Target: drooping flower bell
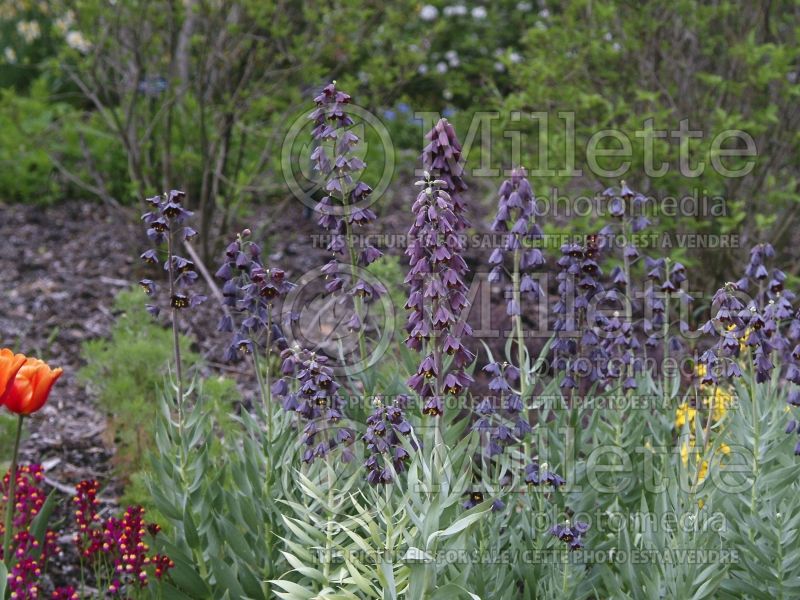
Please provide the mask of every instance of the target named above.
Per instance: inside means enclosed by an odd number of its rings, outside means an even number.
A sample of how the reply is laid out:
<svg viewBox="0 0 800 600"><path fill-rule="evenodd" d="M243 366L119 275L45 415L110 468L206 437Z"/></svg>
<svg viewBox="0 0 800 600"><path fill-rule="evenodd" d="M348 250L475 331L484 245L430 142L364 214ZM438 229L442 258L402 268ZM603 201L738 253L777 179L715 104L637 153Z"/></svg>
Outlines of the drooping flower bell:
<svg viewBox="0 0 800 600"><path fill-rule="evenodd" d="M571 525L568 520L565 524L553 526L550 530L551 535L566 543L570 550L580 550L583 546L583 537L590 528L588 523L581 521L576 521Z"/></svg>
<svg viewBox="0 0 800 600"><path fill-rule="evenodd" d="M27 416L41 409L47 401L53 386L64 371L60 368L52 369L48 364L41 360L33 358L27 358L24 364L20 367L11 383L0 398L0 405L4 405L9 411L18 415Z"/></svg>

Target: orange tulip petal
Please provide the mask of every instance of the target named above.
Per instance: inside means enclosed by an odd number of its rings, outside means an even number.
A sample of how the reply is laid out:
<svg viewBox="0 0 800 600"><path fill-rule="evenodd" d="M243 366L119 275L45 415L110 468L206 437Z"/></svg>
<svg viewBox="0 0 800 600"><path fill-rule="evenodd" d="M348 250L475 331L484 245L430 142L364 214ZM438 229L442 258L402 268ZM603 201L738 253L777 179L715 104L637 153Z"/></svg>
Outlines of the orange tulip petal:
<svg viewBox="0 0 800 600"><path fill-rule="evenodd" d="M0 405L4 405L4 398L12 382L21 368L26 362L26 357L21 354L14 354L10 349L4 348L0 350Z"/></svg>
<svg viewBox="0 0 800 600"><path fill-rule="evenodd" d="M52 369L43 361L33 358L28 358L18 372L12 384L8 388L4 397L5 405L11 412L22 415L29 415L41 409L47 401L53 385L63 373L62 368Z"/></svg>

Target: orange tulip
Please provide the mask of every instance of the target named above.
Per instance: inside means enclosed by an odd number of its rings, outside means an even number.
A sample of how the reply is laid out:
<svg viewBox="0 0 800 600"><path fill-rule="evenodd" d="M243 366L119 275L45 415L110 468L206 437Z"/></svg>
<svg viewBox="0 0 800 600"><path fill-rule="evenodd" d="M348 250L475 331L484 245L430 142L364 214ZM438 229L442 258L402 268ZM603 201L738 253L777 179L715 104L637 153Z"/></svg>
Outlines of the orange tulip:
<svg viewBox="0 0 800 600"><path fill-rule="evenodd" d="M47 400L53 385L63 372L62 368L52 369L43 361L33 358L28 358L19 370L12 384L8 386L5 393L0 399L0 405L4 405L12 412L19 415L27 416L41 409Z"/></svg>
<svg viewBox="0 0 800 600"><path fill-rule="evenodd" d="M27 358L21 354L15 354L9 349L3 347L0 351L0 405L3 404L2 399L6 391L15 378L18 372L25 362Z"/></svg>

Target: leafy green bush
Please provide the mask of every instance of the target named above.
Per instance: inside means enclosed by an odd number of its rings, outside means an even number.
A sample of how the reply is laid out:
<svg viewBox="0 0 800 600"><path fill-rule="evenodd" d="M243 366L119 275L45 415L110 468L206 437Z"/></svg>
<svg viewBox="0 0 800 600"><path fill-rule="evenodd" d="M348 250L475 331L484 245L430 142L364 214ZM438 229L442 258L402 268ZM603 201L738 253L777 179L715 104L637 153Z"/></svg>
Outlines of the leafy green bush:
<svg viewBox="0 0 800 600"><path fill-rule="evenodd" d="M798 145L792 107L800 89L795 65L800 57L793 2L781 2L771 7L724 2L712 5L686 1L670 3L647 1L632 12L625 2L608 0L555 5L520 37L522 60L511 71L511 92L496 103L502 114L498 126L525 133L522 163L531 169L543 168L543 155L553 173L536 177L537 192L545 196L553 186L562 194L586 192L592 195L627 178L636 189L659 198L704 198L724 208L725 214L660 215L664 233L687 232L709 235L738 235L742 241L733 248L715 250L715 261L703 261L698 251L677 248L676 243L668 250L683 252L685 262L707 270L714 279L725 277L744 256L752 239L759 239L763 230L778 248L784 244L796 213ZM757 156L751 173L744 177L723 176L710 162L721 155L711 141L725 130L742 130L752 137ZM632 155L623 159L603 158L587 146L593 135L604 130L616 130L630 139ZM627 174L605 177L588 169L591 158L609 171L629 160ZM654 168L666 161L670 169L660 177L645 174L646 150L651 143ZM688 176L681 172L678 155L685 142L689 168L705 167L701 174ZM508 145L501 135L494 138L503 148L493 148L493 166L506 166L500 157L508 156ZM673 134L686 119L687 128L701 132L700 138L679 140ZM727 157L720 161L728 170L741 170L748 157ZM545 112L550 126L540 133L538 120L527 117L533 111ZM561 112L573 113L574 136L570 136ZM566 142L572 137L575 144L575 162L570 166ZM583 178L554 173L572 168L583 170ZM594 216L570 222L590 230ZM608 139L597 148L620 148L618 142ZM729 139L722 148L745 149ZM522 117L513 123L511 113L522 110ZM652 137L656 131L667 133L662 137Z"/></svg>
<svg viewBox="0 0 800 600"><path fill-rule="evenodd" d="M62 197L54 167L43 142L54 121L65 107L58 104L50 104L46 99L36 95L28 96L19 96L13 89L0 90L0 126L4 132L3 141L0 145L0 184L3 190L3 200L47 203Z"/></svg>

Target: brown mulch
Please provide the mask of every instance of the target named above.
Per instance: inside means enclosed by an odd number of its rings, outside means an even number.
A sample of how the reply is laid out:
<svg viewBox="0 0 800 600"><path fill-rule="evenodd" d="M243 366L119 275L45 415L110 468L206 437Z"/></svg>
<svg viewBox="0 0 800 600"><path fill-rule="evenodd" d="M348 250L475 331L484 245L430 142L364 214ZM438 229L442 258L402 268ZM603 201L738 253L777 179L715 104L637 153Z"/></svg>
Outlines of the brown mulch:
<svg viewBox="0 0 800 600"><path fill-rule="evenodd" d="M63 484L72 485L83 479L96 478L110 486L109 493L115 494L110 458L113 452L104 444L105 417L97 410L76 374L82 364L81 345L85 340L107 334L114 320L111 308L115 294L129 284L134 263L131 249L137 245L137 233L109 208L93 203L72 202L50 207L18 206L0 206L0 270L3 292L0 296L0 342L16 351L41 358L64 369L64 374L54 388L49 403L28 421L29 434L22 444L22 461L41 462L48 468L48 477Z"/></svg>

